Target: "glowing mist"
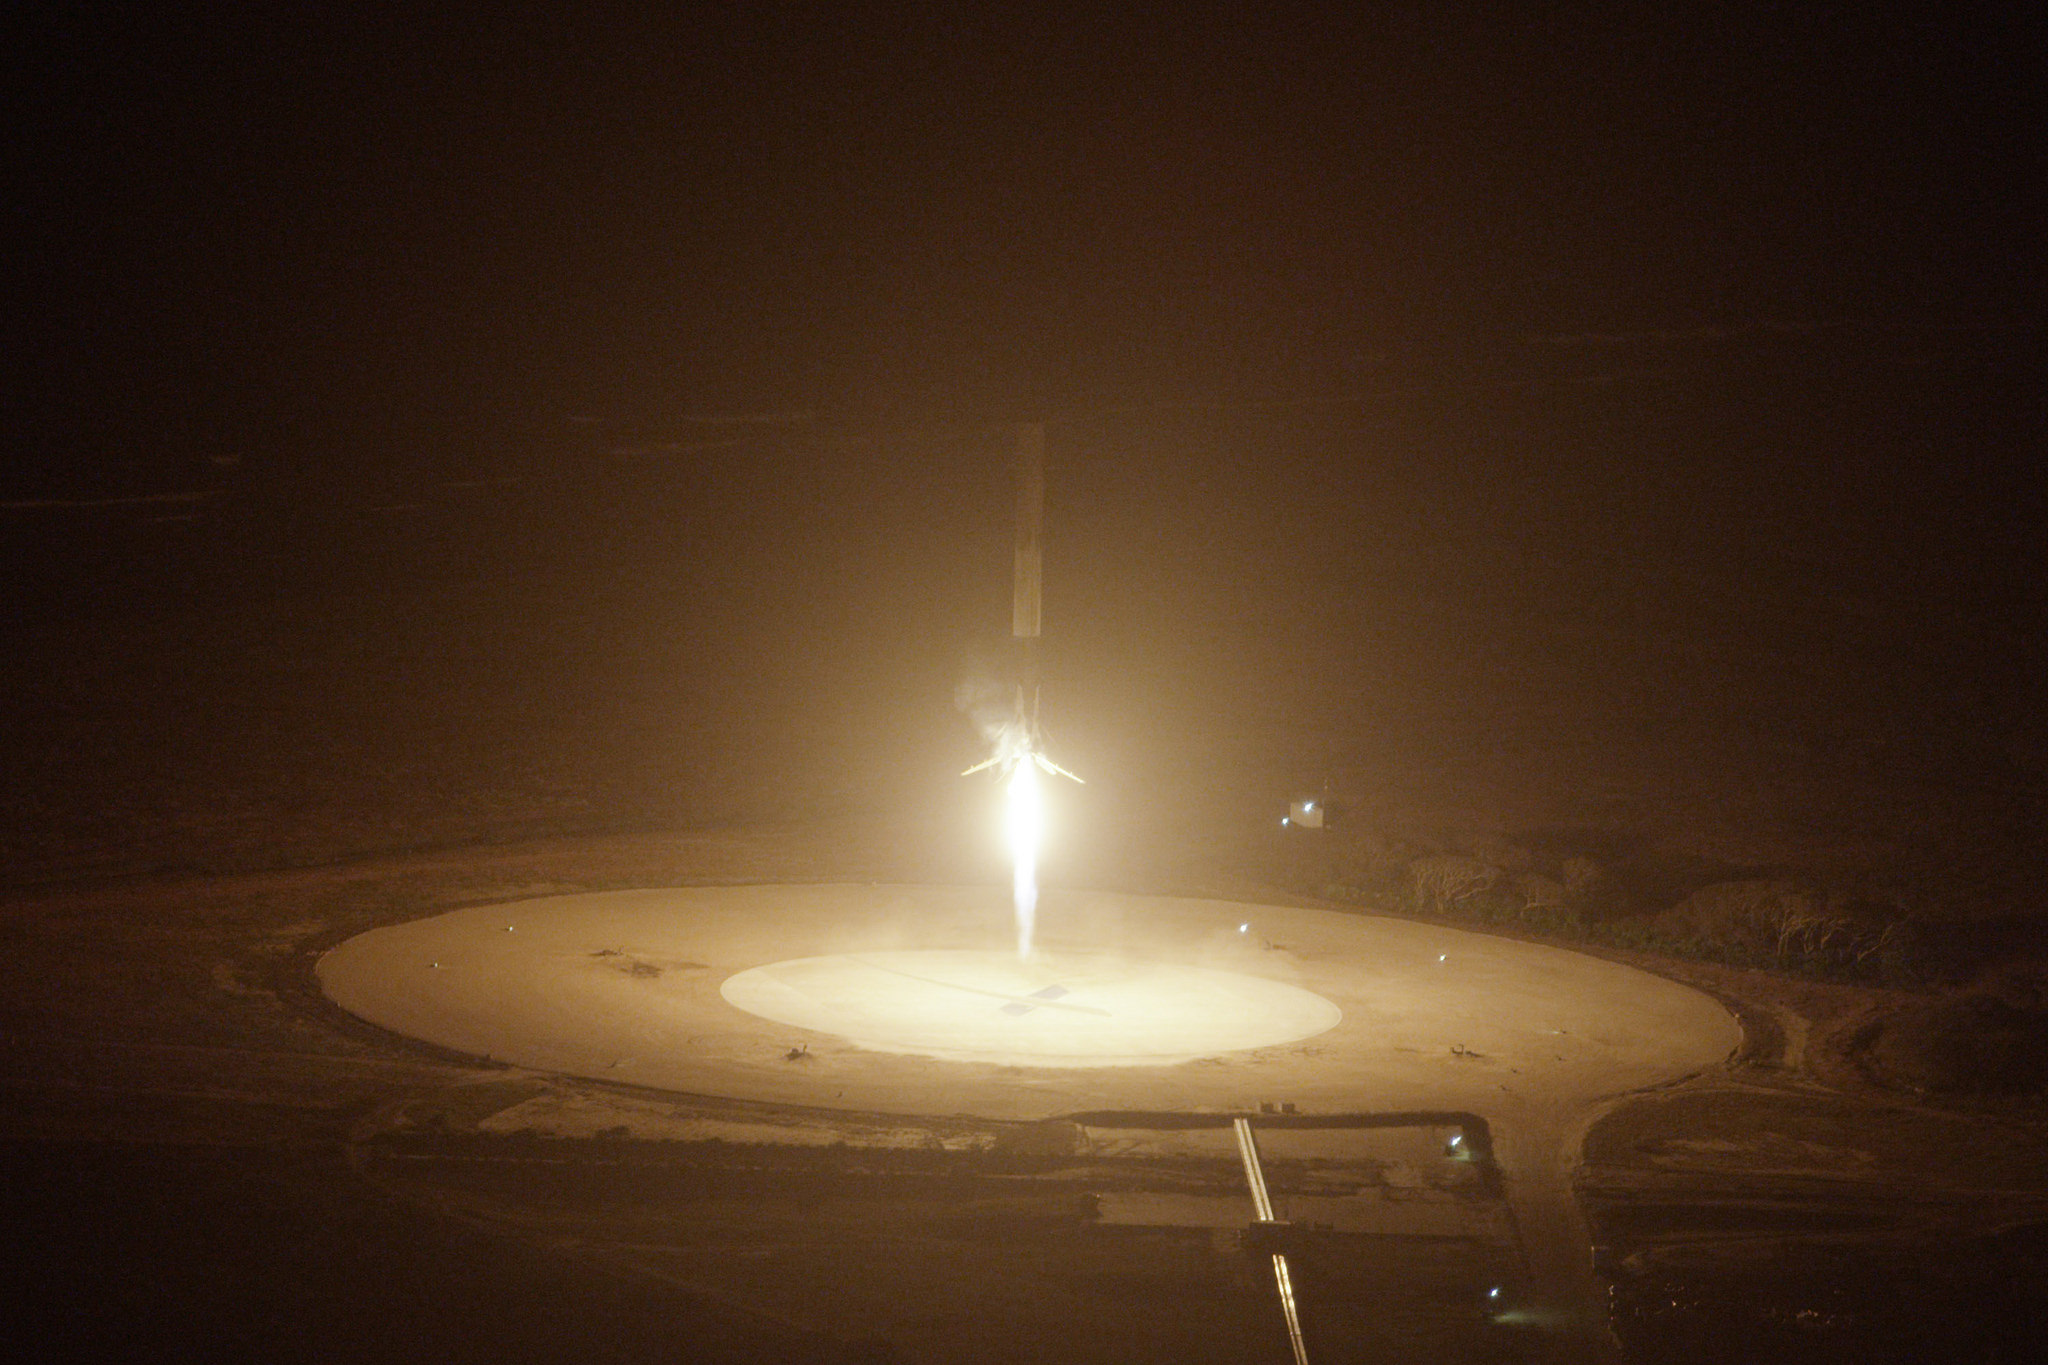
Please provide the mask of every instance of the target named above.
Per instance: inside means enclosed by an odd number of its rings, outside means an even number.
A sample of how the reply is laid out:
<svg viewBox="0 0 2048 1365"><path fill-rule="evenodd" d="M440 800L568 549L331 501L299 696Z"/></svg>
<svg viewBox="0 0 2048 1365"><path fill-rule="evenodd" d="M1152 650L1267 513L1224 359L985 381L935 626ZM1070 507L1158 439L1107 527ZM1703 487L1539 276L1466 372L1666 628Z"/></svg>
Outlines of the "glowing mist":
<svg viewBox="0 0 2048 1365"><path fill-rule="evenodd" d="M1009 779L1007 823L1013 866L1013 900L1019 958L1026 958L1031 954L1037 900L1036 869L1044 822L1043 804L1036 763L1027 755L1014 765Z"/></svg>

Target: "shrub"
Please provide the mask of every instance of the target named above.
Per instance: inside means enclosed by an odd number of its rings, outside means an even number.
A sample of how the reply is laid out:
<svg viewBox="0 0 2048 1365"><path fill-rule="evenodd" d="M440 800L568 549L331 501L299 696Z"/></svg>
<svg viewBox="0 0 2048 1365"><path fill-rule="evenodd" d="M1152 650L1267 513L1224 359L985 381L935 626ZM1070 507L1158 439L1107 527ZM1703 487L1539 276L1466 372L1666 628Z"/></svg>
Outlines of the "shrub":
<svg viewBox="0 0 2048 1365"><path fill-rule="evenodd" d="M1915 926L1894 908L1869 902L1851 902L1787 880L1751 879L1716 883L1701 888L1656 919L1659 932L1691 953L1738 965L1764 966L1816 975L1909 983L1919 975L1922 940Z"/></svg>
<svg viewBox="0 0 2048 1365"><path fill-rule="evenodd" d="M1466 903L1494 889L1501 880L1500 870L1489 863L1469 856L1443 854L1414 860L1408 868L1414 902L1417 909L1425 913L1442 914L1465 907Z"/></svg>
<svg viewBox="0 0 2048 1365"><path fill-rule="evenodd" d="M1562 908L1570 903L1565 884L1555 879L1534 871L1526 871L1516 875L1512 881L1514 889L1521 897L1524 904L1527 908L1546 907Z"/></svg>

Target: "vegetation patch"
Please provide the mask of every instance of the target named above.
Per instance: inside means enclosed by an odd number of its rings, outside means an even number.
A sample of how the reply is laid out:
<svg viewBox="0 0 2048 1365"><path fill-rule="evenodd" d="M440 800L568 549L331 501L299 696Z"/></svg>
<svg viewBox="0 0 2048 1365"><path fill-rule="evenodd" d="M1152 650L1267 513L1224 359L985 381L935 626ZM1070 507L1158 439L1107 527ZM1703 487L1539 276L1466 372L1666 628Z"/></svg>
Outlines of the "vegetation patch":
<svg viewBox="0 0 2048 1365"><path fill-rule="evenodd" d="M1643 851L1610 851L1607 860L1571 849L1544 851L1496 838L1461 840L1433 850L1365 834L1335 847L1299 889L1386 913L1423 916L1743 968L1764 968L1820 980L1907 989L1926 988L1965 974L1938 949L1939 937L1901 901L1857 887L1781 875L1750 874L1700 859Z"/></svg>

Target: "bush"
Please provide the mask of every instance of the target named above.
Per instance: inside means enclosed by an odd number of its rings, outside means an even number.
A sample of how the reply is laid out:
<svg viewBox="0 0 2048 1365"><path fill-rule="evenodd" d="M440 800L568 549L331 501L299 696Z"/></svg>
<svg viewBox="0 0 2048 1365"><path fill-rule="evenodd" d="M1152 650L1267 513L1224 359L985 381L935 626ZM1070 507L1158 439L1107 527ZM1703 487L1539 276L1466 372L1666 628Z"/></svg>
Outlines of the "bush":
<svg viewBox="0 0 2048 1365"><path fill-rule="evenodd" d="M1826 977L1877 980L1900 986L1915 984L1924 976L1925 939L1916 925L1893 907L1865 901L1849 901L1781 878L1718 882L1701 888L1654 920L1658 935L1687 954L1736 965L1767 967Z"/></svg>
<svg viewBox="0 0 2048 1365"><path fill-rule="evenodd" d="M1408 870L1414 904L1422 913L1441 914L1468 908L1467 903L1493 890L1501 883L1500 869L1477 858L1461 855L1443 854L1418 859L1409 864Z"/></svg>
<svg viewBox="0 0 2048 1365"><path fill-rule="evenodd" d="M1699 886L1671 908L1651 916L1632 913L1623 883L1590 858L1566 857L1552 874L1527 867L1511 872L1489 859L1458 853L1432 853L1392 863L1391 857L1414 854L1413 848L1377 840L1329 868L1329 880L1316 883L1324 895L1390 913L1417 913L1746 968L1771 969L1827 979L1863 981L1898 989L1923 989L1944 976L1938 959L1942 941L1894 902L1848 895L1786 878L1731 879ZM2033 976L1999 992L2018 1001L2048 1000L2048 963Z"/></svg>

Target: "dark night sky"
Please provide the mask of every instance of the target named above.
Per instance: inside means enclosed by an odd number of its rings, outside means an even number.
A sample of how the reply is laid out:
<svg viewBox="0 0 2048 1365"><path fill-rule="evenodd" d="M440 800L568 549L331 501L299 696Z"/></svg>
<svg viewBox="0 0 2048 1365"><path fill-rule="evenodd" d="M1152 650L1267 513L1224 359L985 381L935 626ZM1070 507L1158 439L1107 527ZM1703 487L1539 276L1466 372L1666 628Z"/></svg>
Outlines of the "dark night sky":
<svg viewBox="0 0 2048 1365"><path fill-rule="evenodd" d="M687 411L1203 399L1347 393L1380 360L1485 366L1529 337L1821 324L1999 338L2035 318L2041 161L2033 120L2037 22L1945 7L1565 6L1395 4L1249 14L1239 6L1055 12L1041 7L732 7L581 20L441 9L425 17L298 5L234 24L200 9L49 6L10 47L17 276L30 293L11 313L10 445L37 476L120 465L145 484L221 449L252 460L377 459L380 444L484 448L590 413L668 421Z"/></svg>
<svg viewBox="0 0 2048 1365"><path fill-rule="evenodd" d="M2043 521L2038 23L2018 7L1721 4L1213 8L648 6L610 18L293 5L230 21L205 7L44 6L7 45L14 277L0 498L0 659L29 694L15 728L69 771L41 716L129 717L178 780L218 731L267 772L275 708L293 706L305 749L350 733L477 767L447 735L533 769L549 726L589 770L802 773L952 770L976 742L950 705L956 679L1008 619L1008 421L1049 418L1046 665L1076 761L1102 778L1201 786L1203 756L1230 744L1391 771L1531 752L1642 755L1633 781L1699 769L1738 789L1797 776L1818 751L1967 784L1995 768L2037 793L2048 599L2033 551Z"/></svg>

